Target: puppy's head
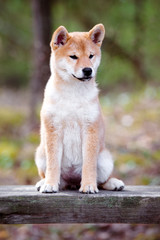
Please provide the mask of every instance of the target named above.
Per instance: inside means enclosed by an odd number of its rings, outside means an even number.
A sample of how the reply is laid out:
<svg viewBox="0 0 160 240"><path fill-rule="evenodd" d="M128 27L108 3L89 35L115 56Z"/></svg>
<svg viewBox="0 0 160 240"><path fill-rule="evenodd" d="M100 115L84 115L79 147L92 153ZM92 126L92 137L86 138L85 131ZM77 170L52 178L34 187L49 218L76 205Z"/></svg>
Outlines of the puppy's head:
<svg viewBox="0 0 160 240"><path fill-rule="evenodd" d="M100 49L102 42L104 38L105 32L104 26L102 24L98 24L92 28L89 32L78 32L68 33L65 27L61 26L53 33L52 39L50 44L52 52L51 63L51 71L54 67L54 69L59 75L64 80L69 81L73 80L78 81L88 81L95 78L96 73L98 67L100 63L101 53Z"/></svg>

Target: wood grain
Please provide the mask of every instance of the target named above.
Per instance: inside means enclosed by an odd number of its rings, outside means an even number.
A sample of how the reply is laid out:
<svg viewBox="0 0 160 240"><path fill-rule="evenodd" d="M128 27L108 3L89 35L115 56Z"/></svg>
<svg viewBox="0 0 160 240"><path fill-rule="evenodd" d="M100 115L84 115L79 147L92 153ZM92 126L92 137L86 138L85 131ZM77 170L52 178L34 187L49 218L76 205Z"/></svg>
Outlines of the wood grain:
<svg viewBox="0 0 160 240"><path fill-rule="evenodd" d="M106 191L101 191L97 194L82 194L77 191L64 191L54 194L43 194L36 191L34 186L15 186L0 186L0 224L18 224L51 223L160 223L160 186L127 186L124 191L120 192Z"/></svg>

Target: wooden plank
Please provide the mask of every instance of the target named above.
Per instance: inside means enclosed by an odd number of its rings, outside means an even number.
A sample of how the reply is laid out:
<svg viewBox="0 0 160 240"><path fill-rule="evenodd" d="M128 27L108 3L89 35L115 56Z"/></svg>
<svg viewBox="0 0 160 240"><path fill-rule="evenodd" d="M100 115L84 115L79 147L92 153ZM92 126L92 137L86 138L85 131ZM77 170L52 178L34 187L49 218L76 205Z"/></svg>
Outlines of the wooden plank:
<svg viewBox="0 0 160 240"><path fill-rule="evenodd" d="M0 186L0 224L12 224L57 223L160 223L160 186L127 186L124 191L120 192L110 191L101 191L97 194L81 194L76 191L64 191L54 194L43 194L36 191L34 186Z"/></svg>

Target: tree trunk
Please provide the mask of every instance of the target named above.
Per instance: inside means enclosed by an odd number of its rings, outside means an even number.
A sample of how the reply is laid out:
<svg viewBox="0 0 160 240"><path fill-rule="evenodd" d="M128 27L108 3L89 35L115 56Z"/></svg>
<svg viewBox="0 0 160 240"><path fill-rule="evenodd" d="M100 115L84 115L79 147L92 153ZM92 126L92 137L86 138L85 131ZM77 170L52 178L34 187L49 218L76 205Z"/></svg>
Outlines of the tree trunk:
<svg viewBox="0 0 160 240"><path fill-rule="evenodd" d="M134 0L135 14L134 18L135 28L135 35L134 52L134 60L133 65L134 63L135 68L139 74L140 78L142 79L144 83L148 81L148 75L147 71L145 67L143 50L142 49L143 44L144 34L145 29L143 21L144 7L144 0Z"/></svg>
<svg viewBox="0 0 160 240"><path fill-rule="evenodd" d="M33 128L37 125L36 116L36 109L38 102L43 99L42 98L45 86L50 74L49 64L50 52L50 47L49 45L51 37L51 1L49 0L31 0L32 11L33 19L33 39L34 43L33 48L34 46L33 57L33 73L31 81L31 104L30 127Z"/></svg>

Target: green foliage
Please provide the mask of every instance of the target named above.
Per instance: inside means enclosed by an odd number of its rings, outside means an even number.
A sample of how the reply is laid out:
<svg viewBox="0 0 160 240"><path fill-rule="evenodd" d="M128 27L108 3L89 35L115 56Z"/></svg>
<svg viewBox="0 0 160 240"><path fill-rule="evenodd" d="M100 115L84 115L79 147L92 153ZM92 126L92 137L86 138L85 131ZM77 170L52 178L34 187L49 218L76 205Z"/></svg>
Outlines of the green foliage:
<svg viewBox="0 0 160 240"><path fill-rule="evenodd" d="M97 82L99 82L99 85L102 90L108 87L114 86L117 84L123 86L124 86L128 83L129 86L130 82L131 84L134 77L134 73L129 63L124 63L124 61L118 58L111 58L104 53L103 52L101 64L98 70L97 78ZM130 77L128 79L128 73Z"/></svg>
<svg viewBox="0 0 160 240"><path fill-rule="evenodd" d="M13 108L7 107L9 108L0 108L0 164L0 168L4 172L8 170L16 175L17 181L23 183L21 184L28 183L32 183L33 179L37 176L37 170L36 166L34 162L34 153L37 146L39 142L39 133L32 132L25 137L23 131L20 130L26 125L25 119L26 119L25 113L21 113L20 111L16 110L16 112ZM6 176L7 178L7 171Z"/></svg>
<svg viewBox="0 0 160 240"><path fill-rule="evenodd" d="M0 141L0 168L2 168L11 169L14 165L16 159L19 153L19 149L18 145L13 142L6 141L2 141L1 143Z"/></svg>
<svg viewBox="0 0 160 240"><path fill-rule="evenodd" d="M14 110L10 108L0 108L0 127L3 128L6 126L10 125L12 127L20 126L23 123L24 119L24 115L22 113L18 112L17 112Z"/></svg>
<svg viewBox="0 0 160 240"><path fill-rule="evenodd" d="M32 41L32 36L31 32L32 28L32 23L30 7L29 2L25 1L16 0L12 1L7 0L5 1L1 1L0 18L0 33L1 37L0 42L0 66L1 64L0 73L0 82L7 85L7 84L15 87L21 85L25 85L28 80L30 72L31 50L30 52Z"/></svg>
<svg viewBox="0 0 160 240"><path fill-rule="evenodd" d="M31 134L27 137L27 141L32 144L37 144L37 146L40 140L39 137L39 132L38 134L33 132L31 132Z"/></svg>
<svg viewBox="0 0 160 240"><path fill-rule="evenodd" d="M21 113L20 112L16 112L14 109L10 108L0 108L0 131L1 137L3 134L7 135L7 134L12 132L16 132L17 129L23 124L25 120L25 116Z"/></svg>
<svg viewBox="0 0 160 240"><path fill-rule="evenodd" d="M117 0L119 1L106 1L102 0L98 1L91 1L79 0L75 1L71 0L53 1L52 16L53 30L60 25L65 25L69 31L85 31L92 27L95 24L101 22L106 26L106 36L117 44L123 49L124 53L129 55L130 59L137 55L150 81L158 81L160 73L159 62L160 62L159 53L159 39L160 17L159 13L160 3L157 1L149 1L151 0L142 1L140 19L140 24L137 24L136 19L136 12L138 8L135 1ZM27 84L32 72L32 51L33 47L32 38L32 22L31 1L25 1L15 0L11 1L7 0L5 1L1 1L0 18L0 33L1 37L0 42L0 62L1 66L0 71L0 80L1 84L5 84L13 86L21 86ZM117 52L117 54L113 56L104 49L102 45L103 54L102 63L99 71L97 80L103 88L113 87L116 84L127 85L134 87L136 82L143 81L133 64L129 59L125 59ZM110 52L114 51L114 45Z"/></svg>

